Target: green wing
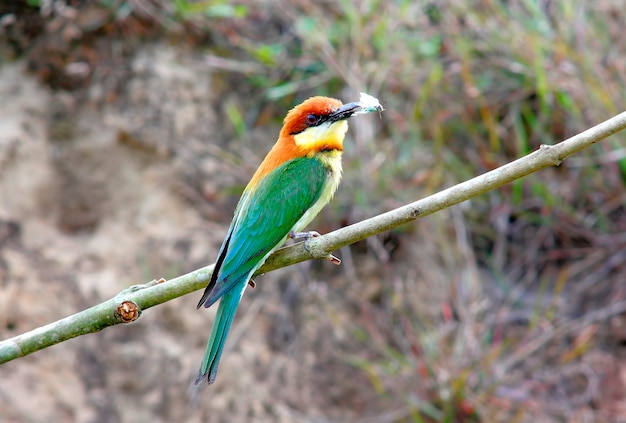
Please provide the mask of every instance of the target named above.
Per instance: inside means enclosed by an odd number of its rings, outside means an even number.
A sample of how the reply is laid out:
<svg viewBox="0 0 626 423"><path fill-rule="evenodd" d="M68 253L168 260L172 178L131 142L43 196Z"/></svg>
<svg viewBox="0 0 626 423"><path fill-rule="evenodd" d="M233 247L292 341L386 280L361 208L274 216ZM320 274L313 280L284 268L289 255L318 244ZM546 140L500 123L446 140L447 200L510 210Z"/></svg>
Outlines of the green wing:
<svg viewBox="0 0 626 423"><path fill-rule="evenodd" d="M214 272L214 276L208 286L199 305L204 304L207 308L238 283L247 283L253 272L262 265L262 259L274 248L282 244L293 227L309 208L313 206L320 197L324 186L328 182L329 170L319 159L306 157L291 160L276 168L260 182L256 188L247 188L240 200L226 238L221 248Z"/></svg>

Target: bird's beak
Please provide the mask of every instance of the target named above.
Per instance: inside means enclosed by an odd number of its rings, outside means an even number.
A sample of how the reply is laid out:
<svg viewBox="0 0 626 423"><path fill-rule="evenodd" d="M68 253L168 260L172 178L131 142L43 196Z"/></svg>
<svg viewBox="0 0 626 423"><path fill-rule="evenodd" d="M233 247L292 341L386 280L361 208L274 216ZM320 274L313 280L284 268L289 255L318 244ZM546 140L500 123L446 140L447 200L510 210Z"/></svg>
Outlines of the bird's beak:
<svg viewBox="0 0 626 423"><path fill-rule="evenodd" d="M349 118L358 111L362 110L361 105L357 102L353 102L341 106L341 107L334 111L329 115L329 120L334 122L347 119Z"/></svg>
<svg viewBox="0 0 626 423"><path fill-rule="evenodd" d="M360 101L346 104L334 111L329 115L329 119L335 122L349 118L354 115L370 113L371 112L382 112L384 109L376 98L364 93L361 93Z"/></svg>

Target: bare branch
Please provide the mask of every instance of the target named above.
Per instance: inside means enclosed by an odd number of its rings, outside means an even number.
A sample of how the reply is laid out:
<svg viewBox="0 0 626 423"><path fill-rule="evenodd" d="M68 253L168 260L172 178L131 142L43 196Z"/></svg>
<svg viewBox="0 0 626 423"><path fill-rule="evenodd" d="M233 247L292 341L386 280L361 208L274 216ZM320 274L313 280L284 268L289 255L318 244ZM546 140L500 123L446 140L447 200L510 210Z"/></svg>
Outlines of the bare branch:
<svg viewBox="0 0 626 423"><path fill-rule="evenodd" d="M511 163L420 200L310 240L309 246L310 252L305 250L302 243L285 247L275 252L257 273L263 273L317 257L322 257L344 246L354 243L477 196L544 168L559 165L567 157L613 134L626 128L626 111L567 140L552 146L542 145L540 149ZM135 320L139 317L141 311L205 287L212 272L213 264L168 281L153 281L147 284L130 287L113 298L88 309L18 336L0 342L0 364L32 353L80 335L100 331L106 327Z"/></svg>

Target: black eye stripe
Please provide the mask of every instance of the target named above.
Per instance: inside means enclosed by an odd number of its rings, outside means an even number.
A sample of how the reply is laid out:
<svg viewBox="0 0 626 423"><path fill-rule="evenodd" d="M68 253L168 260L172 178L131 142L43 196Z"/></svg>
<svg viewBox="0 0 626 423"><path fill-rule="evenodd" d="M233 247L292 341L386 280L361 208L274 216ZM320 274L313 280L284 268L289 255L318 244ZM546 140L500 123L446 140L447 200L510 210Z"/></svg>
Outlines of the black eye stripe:
<svg viewBox="0 0 626 423"><path fill-rule="evenodd" d="M309 127L315 127L320 125L325 122L330 120L330 116L326 115L319 115L311 113L304 116L304 124L307 126L295 131L291 132L290 135L296 135L305 131Z"/></svg>
<svg viewBox="0 0 626 423"><path fill-rule="evenodd" d="M326 115L322 115L310 114L305 117L305 122L308 127L311 127L318 126L327 121L330 118Z"/></svg>

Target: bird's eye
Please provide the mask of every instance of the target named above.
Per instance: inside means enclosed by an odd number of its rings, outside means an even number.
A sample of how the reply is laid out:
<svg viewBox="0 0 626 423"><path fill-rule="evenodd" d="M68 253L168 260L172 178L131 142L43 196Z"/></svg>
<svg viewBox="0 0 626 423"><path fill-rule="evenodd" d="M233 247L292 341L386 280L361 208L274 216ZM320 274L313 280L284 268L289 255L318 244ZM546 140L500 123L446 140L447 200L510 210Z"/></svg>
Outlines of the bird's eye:
<svg viewBox="0 0 626 423"><path fill-rule="evenodd" d="M306 117L306 121L307 125L311 126L316 124L317 123L319 118L314 114L308 114Z"/></svg>

